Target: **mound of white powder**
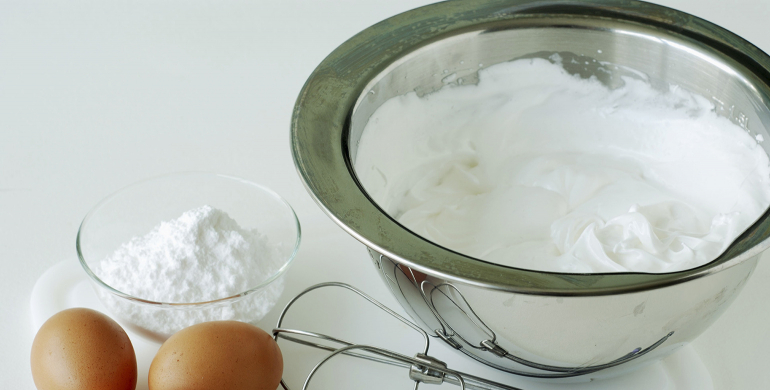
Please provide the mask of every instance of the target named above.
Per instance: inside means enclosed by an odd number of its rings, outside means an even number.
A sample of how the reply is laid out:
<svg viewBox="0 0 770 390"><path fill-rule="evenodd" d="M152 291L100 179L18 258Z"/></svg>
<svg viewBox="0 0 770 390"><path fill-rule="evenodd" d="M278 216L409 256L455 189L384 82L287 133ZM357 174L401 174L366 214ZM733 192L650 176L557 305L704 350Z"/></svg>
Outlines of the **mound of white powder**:
<svg viewBox="0 0 770 390"><path fill-rule="evenodd" d="M207 205L186 212L176 219L160 223L144 236L136 237L123 244L111 255L104 259L94 268L94 272L106 283L119 291L145 300L168 303L190 303L210 301L233 296L255 287L277 272L282 264L279 248L271 244L265 236L258 231L244 229L225 212ZM280 280L261 290L226 303L216 303L194 308L162 309L157 306L137 304L102 293L102 300L119 316L143 328L166 335L198 322L217 320L235 320L255 322L262 318L272 307L283 289L283 282Z"/></svg>

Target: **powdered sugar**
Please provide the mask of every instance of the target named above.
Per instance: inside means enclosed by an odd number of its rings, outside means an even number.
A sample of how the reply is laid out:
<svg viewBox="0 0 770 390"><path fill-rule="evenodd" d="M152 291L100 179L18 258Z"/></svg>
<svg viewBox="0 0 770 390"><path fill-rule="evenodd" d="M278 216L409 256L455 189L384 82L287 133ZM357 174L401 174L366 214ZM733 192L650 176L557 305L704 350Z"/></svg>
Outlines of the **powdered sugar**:
<svg viewBox="0 0 770 390"><path fill-rule="evenodd" d="M279 250L259 231L244 229L224 212L210 206L203 206L183 213L179 218L161 223L144 236L136 237L120 246L113 254L101 261L94 271L104 282L119 291L144 300L168 303L190 303L210 301L235 296L259 285L278 271L282 263ZM143 328L164 334L170 334L181 328L203 321L222 320L258 321L271 309L283 289L283 281L279 280L256 292L231 300L199 306L174 308L139 304L104 293L102 298L121 317Z"/></svg>

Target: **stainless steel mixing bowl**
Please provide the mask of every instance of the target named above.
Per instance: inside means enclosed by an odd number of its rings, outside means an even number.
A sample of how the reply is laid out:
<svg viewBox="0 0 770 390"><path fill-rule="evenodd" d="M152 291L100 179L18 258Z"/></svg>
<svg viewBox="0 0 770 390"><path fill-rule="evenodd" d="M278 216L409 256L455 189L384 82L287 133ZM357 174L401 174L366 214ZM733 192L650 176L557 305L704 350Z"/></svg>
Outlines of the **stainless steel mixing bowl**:
<svg viewBox="0 0 770 390"><path fill-rule="evenodd" d="M658 89L674 84L713 100L716 112L752 133L770 140L770 58L754 46L722 28L682 12L642 2L619 0L600 1L550 0L465 0L441 3L409 11L372 26L341 45L318 66L299 95L292 120L292 145L296 166L310 193L329 216L369 248L376 268L404 308L426 330L468 356L500 370L535 377L588 379L619 374L668 355L703 332L734 300L756 266L760 253L770 244L770 214L766 213L717 259L696 269L664 274L626 273L604 274L573 274L540 272L502 266L466 256L430 242L409 231L380 209L357 181L354 165L359 138L371 113L389 98L409 92L430 93L449 83L474 83L479 67L520 58L562 55L567 70L582 77L595 76L612 88L623 83L621 76L645 77ZM399 145L381 145L397 154Z"/></svg>

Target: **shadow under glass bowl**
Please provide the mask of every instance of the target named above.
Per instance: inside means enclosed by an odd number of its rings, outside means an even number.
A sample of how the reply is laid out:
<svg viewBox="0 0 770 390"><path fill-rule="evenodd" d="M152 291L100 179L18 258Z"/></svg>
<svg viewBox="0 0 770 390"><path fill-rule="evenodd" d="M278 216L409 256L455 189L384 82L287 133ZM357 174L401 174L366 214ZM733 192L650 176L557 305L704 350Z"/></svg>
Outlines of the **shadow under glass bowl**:
<svg viewBox="0 0 770 390"><path fill-rule="evenodd" d="M409 11L372 26L346 41L326 58L309 77L296 102L291 129L293 157L301 178L321 208L339 225L369 248L376 269L403 307L427 331L469 357L506 372L538 378L571 378L581 380L618 375L664 357L691 341L713 323L737 296L755 267L760 254L770 245L770 214L765 213L714 261L690 270L659 274L638 273L578 274L532 271L495 264L454 252L414 234L382 210L359 183L354 168L360 136L371 114L389 98L415 91L420 97L462 79L465 84L476 83L480 63L485 67L517 59L561 55L568 73L595 78L611 88L621 86L623 77L642 77L660 91L675 85L711 100L717 113L754 135L770 139L770 56L729 31L691 15L668 8L638 1L599 0L466 0L439 3ZM399 145L381 145L397 154ZM761 143L767 153L770 144Z"/></svg>
<svg viewBox="0 0 770 390"><path fill-rule="evenodd" d="M238 178L219 174L191 172L174 174L147 179L119 190L98 203L85 217L79 229L76 244L80 263L88 275L98 297L111 314L134 331L161 342L177 331L196 323L217 320L236 320L255 323L265 316L276 303L283 290L285 275L298 251L301 235L299 222L290 205L276 193L266 187ZM116 289L103 281L96 273L99 263L132 238L144 236L160 223L178 218L185 212L206 205L224 211L245 230L256 229L278 253L270 264L261 265L268 268L267 275L248 289L231 296L219 298L204 302L155 302Z"/></svg>

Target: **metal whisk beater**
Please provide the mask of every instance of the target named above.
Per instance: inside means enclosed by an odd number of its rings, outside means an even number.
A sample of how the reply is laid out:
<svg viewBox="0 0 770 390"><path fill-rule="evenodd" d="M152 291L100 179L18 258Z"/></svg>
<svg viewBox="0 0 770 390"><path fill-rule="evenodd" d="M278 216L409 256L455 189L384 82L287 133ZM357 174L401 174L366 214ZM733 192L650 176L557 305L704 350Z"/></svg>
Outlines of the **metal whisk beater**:
<svg viewBox="0 0 770 390"><path fill-rule="evenodd" d="M315 373L326 363L336 356L345 355L405 368L409 370L409 378L415 382L414 390L418 389L420 383L433 384L441 384L445 382L460 386L461 389L496 390L522 390L522 389L502 384L457 371L449 369L445 363L429 355L430 338L427 333L412 322L395 312L362 291L348 284L336 282L328 282L311 286L300 293L289 302L280 314L276 327L273 331L274 339L279 338L331 352L310 371L301 389L306 390ZM375 306L421 334L424 340L423 350L412 357L382 348L367 345L357 344L327 335L301 330L282 328L282 323L291 306L303 296L309 292L326 287L339 287L353 292ZM290 336L297 335L321 339L342 345L336 348ZM281 386L286 390L290 389L282 379ZM363 354L356 351L368 352L372 355Z"/></svg>
<svg viewBox="0 0 770 390"><path fill-rule="evenodd" d="M521 389L448 368L446 363L429 355L430 340L429 334L414 323L395 312L362 291L348 284L337 282L326 282L309 287L293 298L282 311L273 332L274 339L278 342L278 338L331 352L315 365L306 378L301 390L306 390L313 377L322 366L335 357L345 355L408 369L409 378L415 382L414 389L418 389L420 384L440 384L447 383L459 386L462 390L466 389L483 390L523 390ZM409 356L380 347L354 343L324 334L282 327L284 319L290 308L303 296L311 292L326 287L337 287L351 291L386 313L418 332L425 339L422 350L413 356ZM660 345L671 335L669 334L653 345L643 350L639 348L610 364L591 367L576 367L572 368L541 366L540 369L558 372L552 377L576 376L597 371L640 356ZM337 348L307 340L301 339L293 336L301 336L323 340L341 345ZM282 379L281 386L286 390L290 390L287 384ZM438 330L435 335L430 336L445 339Z"/></svg>

